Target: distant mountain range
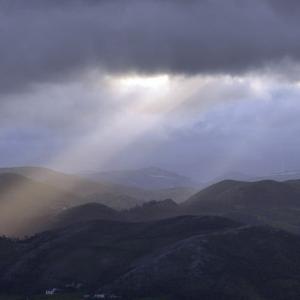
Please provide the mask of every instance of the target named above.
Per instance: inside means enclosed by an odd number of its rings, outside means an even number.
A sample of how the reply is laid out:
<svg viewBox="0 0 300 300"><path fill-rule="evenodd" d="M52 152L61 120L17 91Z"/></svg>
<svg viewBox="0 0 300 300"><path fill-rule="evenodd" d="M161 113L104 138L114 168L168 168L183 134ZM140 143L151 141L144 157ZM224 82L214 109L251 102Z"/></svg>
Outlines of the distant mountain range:
<svg viewBox="0 0 300 300"><path fill-rule="evenodd" d="M105 182L92 181L74 175L66 174L45 168L33 167L20 167L18 168L0 168L0 201L1 205L0 216L0 234L18 235L31 234L43 230L49 218L65 209L79 205L93 202L106 205L114 209L119 210L129 209L152 200L162 200L167 198L171 198L179 202L183 201L196 192L196 189L187 187L181 187L158 190L148 190Z"/></svg>
<svg viewBox="0 0 300 300"><path fill-rule="evenodd" d="M63 173L46 168L38 167L15 167L13 168L0 168L0 175L9 173L13 174L17 174L38 182L41 182L62 190L73 193L83 198L88 198L83 200L85 202L89 202L93 201L109 205L117 209L129 208L147 201L154 200L162 200L167 198L171 198L178 202L182 202L201 188L186 186L181 186L150 190L107 181L94 180L90 180L84 177L76 175Z"/></svg>
<svg viewBox="0 0 300 300"><path fill-rule="evenodd" d="M179 216L190 215L216 215L232 219L241 222L254 225L269 225L296 233L300 233L300 181L277 182L273 181L245 182L227 180L213 185L197 193L184 202L179 204L170 199L159 201L151 201L127 210L117 211L102 204L93 203L89 203L69 209L65 209L53 217L51 222L45 223L47 229L62 227L75 223L100 219L105 220L111 220L125 222L144 222Z"/></svg>
<svg viewBox="0 0 300 300"><path fill-rule="evenodd" d="M220 182L226 180L246 181L255 181L259 180L258 177L239 172L229 172L222 175L210 180L207 183L206 181L206 186L212 185L212 184Z"/></svg>
<svg viewBox="0 0 300 300"><path fill-rule="evenodd" d="M258 179L266 178L278 181L283 181L300 179L300 170L286 170L288 171L275 172L268 175L262 176L257 178L260 178Z"/></svg>
<svg viewBox="0 0 300 300"><path fill-rule="evenodd" d="M74 295L112 295L121 299L181 300L212 299L287 300L300 298L300 264L298 259L300 251L300 180L290 180L282 182L271 180L250 181L224 180L197 191L182 187L157 190L152 190L130 187L114 183L95 181L42 168L24 168L0 169L0 230L2 235L19 236L23 239L0 237L0 290L26 298L33 294L41 294L50 289ZM185 194L185 201L174 201L172 195ZM24 238L26 234L32 236Z"/></svg>
<svg viewBox="0 0 300 300"><path fill-rule="evenodd" d="M206 186L215 183L225 180L247 181L254 181L269 180L282 181L295 180L299 179L300 181L300 170L289 170L291 171L287 171L275 172L264 175L251 175L240 172L229 172L220 176L217 177L209 181L205 184Z"/></svg>
<svg viewBox="0 0 300 300"><path fill-rule="evenodd" d="M199 191L192 188L176 188L151 191L109 183L97 182L43 168L24 167L20 168L0 169L0 201L1 205L0 218L0 233L20 236L37 232L59 226L63 226L81 221L98 219L136 222L137 221L149 221L183 215L219 215L252 224L267 224L285 229L294 232L300 232L300 181L296 180L281 182L268 180L248 182L232 180L227 180L219 182Z"/></svg>
<svg viewBox="0 0 300 300"><path fill-rule="evenodd" d="M80 174L89 179L102 182L109 182L122 185L136 187L140 188L153 190L154 189L167 189L185 187L195 187L196 183L190 178L176 173L164 170L160 168L154 167L150 167L146 168L131 170L124 170L112 171L93 173L86 173Z"/></svg>

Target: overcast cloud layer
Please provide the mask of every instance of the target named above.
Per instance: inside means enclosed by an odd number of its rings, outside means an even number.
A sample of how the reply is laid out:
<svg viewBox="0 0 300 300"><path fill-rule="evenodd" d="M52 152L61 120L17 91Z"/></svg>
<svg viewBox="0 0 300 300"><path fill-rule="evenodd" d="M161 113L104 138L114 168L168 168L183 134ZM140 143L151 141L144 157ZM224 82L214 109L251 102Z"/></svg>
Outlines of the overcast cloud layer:
<svg viewBox="0 0 300 300"><path fill-rule="evenodd" d="M212 0L190 0L186 1L156 0L93 0L66 0L62 1L44 0L1 0L0 5L0 67L0 91L15 91L35 82L48 81L61 81L67 75L77 76L89 68L100 68L112 72L162 72L186 74L207 73L242 73L253 69L272 68L276 63L284 61L298 61L300 57L300 6L298 0L228 0L224 1Z"/></svg>
<svg viewBox="0 0 300 300"><path fill-rule="evenodd" d="M296 138L300 133L300 84L300 2L296 0L147 0L0 0L0 165L52 164L60 169L126 168L156 165L186 173L209 177L235 170L261 174L285 169L300 169L300 143ZM165 76L155 86L145 87L134 85L129 88L122 81L122 77L132 76Z"/></svg>

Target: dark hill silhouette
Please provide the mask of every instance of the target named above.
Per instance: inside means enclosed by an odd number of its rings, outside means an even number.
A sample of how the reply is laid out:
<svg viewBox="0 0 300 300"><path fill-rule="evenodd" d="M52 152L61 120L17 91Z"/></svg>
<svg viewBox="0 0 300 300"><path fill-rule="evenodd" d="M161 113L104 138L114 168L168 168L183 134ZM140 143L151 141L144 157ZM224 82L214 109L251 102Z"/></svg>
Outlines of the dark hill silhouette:
<svg viewBox="0 0 300 300"><path fill-rule="evenodd" d="M213 214L226 216L249 223L258 224L268 224L280 227L295 232L300 232L300 224L299 220L300 214L300 190L296 182L278 182L270 180L266 180L255 182L246 182L227 180L213 185L195 194L184 203L181 208L183 212L191 214Z"/></svg>
<svg viewBox="0 0 300 300"><path fill-rule="evenodd" d="M167 295L171 299L252 299L274 299L279 300L297 299L300 294L300 284L298 250L300 240L298 236L289 235L282 231L277 231L267 227L240 227L212 233L198 235L182 240L167 247L133 265L132 269L113 283L111 289L115 292L129 297L133 295L142 297L149 296Z"/></svg>
<svg viewBox="0 0 300 300"><path fill-rule="evenodd" d="M64 227L71 224L94 220L111 220L115 221L138 222L144 222L163 219L181 215L178 210L179 206L172 199L168 199L160 201L151 201L146 203L141 206L138 206L128 210L120 211L115 210L107 206L97 203L89 203L73 207L62 211L53 217L50 222L46 223L44 228L48 228L49 229L57 227Z"/></svg>
<svg viewBox="0 0 300 300"><path fill-rule="evenodd" d="M133 222L143 222L185 215L217 215L231 218L235 220L254 225L263 224L267 224L285 229L293 232L300 233L300 201L299 192L295 187L288 183L277 182L273 181L245 182L226 180L211 186L203 190L196 194L183 204L177 204L170 199L159 201L151 201L139 206L130 209L117 212L100 205L92 204L88 206L80 206L76 208L62 212L62 216L58 215L61 221L57 223L58 217L55 223L64 225L78 222L82 220L93 220L97 219L126 221ZM64 223L65 218L64 215L68 215L68 223ZM92 210L87 208L92 206Z"/></svg>
<svg viewBox="0 0 300 300"><path fill-rule="evenodd" d="M263 207L261 208L270 207L300 207L300 194L294 187L287 183L268 180L253 182L245 182L229 180L226 180L213 185L199 192L186 201L184 205L188 207L205 209L207 206L210 210L215 203L215 210L221 209L222 210L227 208L231 209L234 207Z"/></svg>
<svg viewBox="0 0 300 300"><path fill-rule="evenodd" d="M180 215L179 205L177 203L170 199L165 199L167 200L157 201L151 201L146 203L141 206L138 206L127 211L123 211L122 214L126 220L142 221L159 220L157 219L171 218L169 217Z"/></svg>
<svg viewBox="0 0 300 300"><path fill-rule="evenodd" d="M71 282L79 282L87 286L92 286L96 288L105 283L109 283L129 270L132 263L140 258L179 240L198 234L240 226L236 222L222 218L206 217L180 217L178 218L146 223L130 223L107 221L102 220L80 223L64 228L42 233L27 240L5 242L3 254L0 258L0 264L5 265L0 274L0 289L5 286L5 290L33 291L40 292L47 288L54 287L60 287ZM8 247L13 248L13 252L6 251ZM11 264L5 263L10 259Z"/></svg>
<svg viewBox="0 0 300 300"><path fill-rule="evenodd" d="M82 223L87 221L96 220L121 220L122 218L121 214L117 211L111 208L101 204L97 203L89 203L73 207L65 210L54 216L48 226L49 228L60 227L64 227L73 224L78 223Z"/></svg>
<svg viewBox="0 0 300 300"><path fill-rule="evenodd" d="M79 284L78 293L110 293L122 296L125 299L138 299L144 297L179 299L248 299L283 300L298 299L300 295L300 263L298 258L300 250L300 237L267 227L251 227L220 217L190 217L186 216L152 222L132 223L105 221L97 221L78 223L68 227L42 233L25 240L0 239L0 289L9 292L21 294L42 293L47 289L56 287L63 289L72 283Z"/></svg>

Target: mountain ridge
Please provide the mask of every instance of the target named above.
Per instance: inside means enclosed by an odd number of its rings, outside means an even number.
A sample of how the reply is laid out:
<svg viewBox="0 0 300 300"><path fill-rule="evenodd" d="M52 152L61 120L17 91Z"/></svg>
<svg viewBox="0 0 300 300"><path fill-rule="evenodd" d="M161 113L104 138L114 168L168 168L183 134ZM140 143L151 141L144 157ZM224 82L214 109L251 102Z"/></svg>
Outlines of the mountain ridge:
<svg viewBox="0 0 300 300"><path fill-rule="evenodd" d="M28 239L20 240L0 239L0 288L10 292L26 295L42 293L46 290L55 288L63 290L73 284L75 293L84 293L116 295L124 299L137 299L145 297L164 298L177 300L198 299L249 299L284 300L297 299L300 295L300 264L298 258L300 247L300 237L280 230L265 226L251 226L220 217L209 216L203 217L182 216L153 222L133 223L100 220L81 223L41 233Z"/></svg>

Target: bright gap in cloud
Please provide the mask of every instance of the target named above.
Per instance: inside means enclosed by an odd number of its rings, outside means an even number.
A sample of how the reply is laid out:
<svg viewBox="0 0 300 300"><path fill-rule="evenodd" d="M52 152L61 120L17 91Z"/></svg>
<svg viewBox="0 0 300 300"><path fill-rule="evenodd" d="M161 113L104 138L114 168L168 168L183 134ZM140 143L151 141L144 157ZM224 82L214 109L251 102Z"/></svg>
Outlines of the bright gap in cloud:
<svg viewBox="0 0 300 300"><path fill-rule="evenodd" d="M249 101L258 107L258 111L262 109L264 100L275 101L274 97L279 97L288 90L293 90L289 83L279 82L274 78L256 75L237 77L216 75L206 76L175 76L168 74L161 74L150 76L136 75L110 76L93 72L78 82L62 85L43 85L33 93L27 93L27 106L21 105L25 100L11 99L15 101L7 101L6 115L11 112L10 119L17 120L14 116L18 113L19 126L23 128L35 128L38 121L40 132L50 131L51 137L67 141L58 146L53 155L45 164L64 170L75 170L106 167L113 163L123 156L132 145L150 135L157 135L157 144L166 142L173 131L188 132L195 132L199 122L206 123L205 130L220 134L225 134L227 126L232 132L231 124L236 116L242 114L248 110L247 106ZM205 114L214 108L219 106L226 111L230 110L230 119L223 121L223 114L218 115L213 121L209 122L205 119ZM249 134L244 134L241 145L248 145L252 143ZM237 144L241 141L237 139L232 152L246 153ZM249 121L257 119L254 111L249 117ZM265 136L265 131L261 129L256 135ZM195 158L200 150L195 148L190 151L195 153ZM223 158L227 165L232 160ZM50 104L44 109L45 102ZM178 145L182 142L178 136ZM203 138L203 145L208 142ZM263 127L264 119L259 126ZM297 85L292 88L300 89ZM134 148L132 152L140 150ZM218 122L219 118L223 123Z"/></svg>
<svg viewBox="0 0 300 300"><path fill-rule="evenodd" d="M117 78L115 80L117 84L119 84L119 88L129 91L138 89L149 90L157 90L166 88L166 87L169 83L170 79L168 75L166 74L161 74L163 75L149 76L137 76L139 75L128 76Z"/></svg>
<svg viewBox="0 0 300 300"><path fill-rule="evenodd" d="M116 76L106 77L108 83L116 98L124 105L133 112L141 114L146 114L159 113L164 111L168 105L169 97L172 89L171 88L173 80L168 74L161 74L150 76L140 75L136 75Z"/></svg>

